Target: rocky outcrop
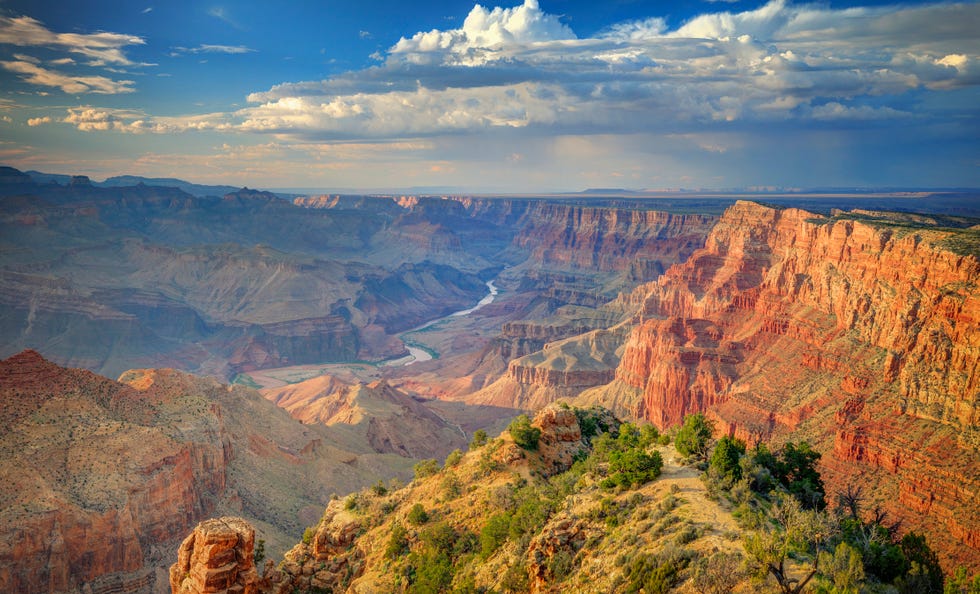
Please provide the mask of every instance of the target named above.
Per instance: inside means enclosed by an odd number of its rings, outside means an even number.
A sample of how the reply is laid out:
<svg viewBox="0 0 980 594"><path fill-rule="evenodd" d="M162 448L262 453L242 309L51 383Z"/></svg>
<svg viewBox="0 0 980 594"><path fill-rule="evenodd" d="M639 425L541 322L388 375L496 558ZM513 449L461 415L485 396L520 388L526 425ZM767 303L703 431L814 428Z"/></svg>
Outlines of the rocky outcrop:
<svg viewBox="0 0 980 594"><path fill-rule="evenodd" d="M171 594L257 594L259 578L254 562L255 531L244 519L234 517L206 520L199 524L178 548L178 560L169 570Z"/></svg>
<svg viewBox="0 0 980 594"><path fill-rule="evenodd" d="M686 413L705 410L722 431L749 439L805 437L819 446L831 489L839 489L859 476L875 475L885 507L912 526L921 524L949 562L965 547L975 547L965 556L977 563L976 534L980 524L968 510L980 493L980 469L977 395L980 390L980 263L968 247L976 231L935 226L890 215L862 213L822 217L798 209L778 209L741 201L724 214L704 244L686 263L672 267L659 281L638 290L631 299L643 305L616 372L617 380L641 399L631 405L638 414L663 427L679 423ZM937 476L928 486L919 476Z"/></svg>
<svg viewBox="0 0 980 594"><path fill-rule="evenodd" d="M556 559L564 558L567 565L584 546L589 536L593 535L595 531L589 529L588 522L577 519L565 513L559 513L548 522L541 532L531 540L526 555L531 593L552 591L549 585L565 576L555 574Z"/></svg>
<svg viewBox="0 0 980 594"><path fill-rule="evenodd" d="M540 411L535 415L532 425L539 428L541 432L538 444L538 449L543 465L553 473L561 472L570 468L576 456L586 449L578 419L573 409L552 405Z"/></svg>
<svg viewBox="0 0 980 594"><path fill-rule="evenodd" d="M278 568L268 567L264 574L261 592L272 594L287 594L293 592L342 592L363 573L365 565L363 559L365 554L356 543L356 539L366 527L351 514L341 508L343 502L336 500L329 504L311 538L298 544L286 553Z"/></svg>

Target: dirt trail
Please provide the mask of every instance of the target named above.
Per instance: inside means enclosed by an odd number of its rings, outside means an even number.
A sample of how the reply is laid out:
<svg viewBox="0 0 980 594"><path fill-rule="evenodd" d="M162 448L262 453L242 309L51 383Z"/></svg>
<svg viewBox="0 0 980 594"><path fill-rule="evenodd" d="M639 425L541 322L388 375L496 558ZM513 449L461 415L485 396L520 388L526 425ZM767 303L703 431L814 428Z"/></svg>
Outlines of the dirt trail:
<svg viewBox="0 0 980 594"><path fill-rule="evenodd" d="M700 478L701 472L694 467L681 465L680 456L673 446L664 446L659 448L664 461L661 477L657 481L669 492L675 484L679 490L675 494L684 501L678 508L678 514L696 523L710 526L709 531L702 540L707 542L721 550L741 550L740 540L733 541L725 536L726 533L742 533L728 509L724 508L721 504L708 498L706 489Z"/></svg>

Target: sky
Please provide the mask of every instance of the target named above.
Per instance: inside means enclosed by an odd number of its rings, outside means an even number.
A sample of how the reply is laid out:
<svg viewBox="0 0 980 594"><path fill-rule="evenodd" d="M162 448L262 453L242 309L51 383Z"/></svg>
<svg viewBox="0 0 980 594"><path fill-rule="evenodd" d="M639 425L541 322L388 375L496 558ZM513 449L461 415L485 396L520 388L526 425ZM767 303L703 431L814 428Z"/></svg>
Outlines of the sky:
<svg viewBox="0 0 980 594"><path fill-rule="evenodd" d="M0 163L26 170L90 175L95 180L126 174L265 188L316 188L324 191L441 188L472 192L579 191L587 188L694 189L856 187L980 187L980 3L727 1L543 0L481 5L458 0L258 1L0 0Z"/></svg>

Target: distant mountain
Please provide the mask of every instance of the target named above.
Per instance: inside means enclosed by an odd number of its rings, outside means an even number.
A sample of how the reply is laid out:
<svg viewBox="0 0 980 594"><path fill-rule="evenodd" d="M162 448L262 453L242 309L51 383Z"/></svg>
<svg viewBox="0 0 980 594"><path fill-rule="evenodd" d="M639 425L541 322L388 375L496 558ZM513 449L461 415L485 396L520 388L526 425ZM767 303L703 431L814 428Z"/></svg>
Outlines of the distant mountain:
<svg viewBox="0 0 980 594"><path fill-rule="evenodd" d="M240 188L234 186L220 185L202 185L174 178L151 178L129 175L109 177L101 182L91 182L94 187L127 187L141 184L151 186L172 187L180 189L187 193L197 197L212 196L222 196L226 194L237 192ZM69 175L46 173L32 170L24 172L39 184L50 184L69 185L74 176Z"/></svg>
<svg viewBox="0 0 980 594"><path fill-rule="evenodd" d="M240 188L234 186L220 185L207 185L197 184L174 178L148 178L140 176L125 175L108 178L104 181L95 185L105 187L112 187L131 186L141 184L155 186L175 187L195 196L201 197L206 196L220 196L238 191Z"/></svg>
<svg viewBox="0 0 980 594"><path fill-rule="evenodd" d="M580 192L580 194L597 195L612 195L617 196L622 195L635 194L639 193L638 191L621 188L589 188Z"/></svg>

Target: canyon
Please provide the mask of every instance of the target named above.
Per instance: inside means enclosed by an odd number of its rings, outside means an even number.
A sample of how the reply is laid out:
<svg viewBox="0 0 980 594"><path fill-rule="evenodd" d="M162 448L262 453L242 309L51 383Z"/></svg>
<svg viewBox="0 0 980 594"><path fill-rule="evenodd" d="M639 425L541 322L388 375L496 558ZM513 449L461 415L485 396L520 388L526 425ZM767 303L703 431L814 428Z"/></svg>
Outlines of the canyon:
<svg viewBox="0 0 980 594"><path fill-rule="evenodd" d="M414 463L464 448L478 428L495 436L520 411L550 410L554 401L608 408L618 416L669 430L691 413L704 412L720 435L775 445L805 438L818 452L829 499L852 486L864 486L868 504L926 537L948 571L959 565L980 571L980 432L980 220L968 197L898 198L770 197L769 204L724 198L321 196L289 198L246 188L217 196L152 185L105 187L74 178L58 183L4 168L0 175L0 358L3 423L15 429L0 438L11 480L1 490L0 589L30 592L163 592L184 583L198 542L233 538L218 524L184 539L199 521L218 516L243 517L277 558L312 524L334 532L316 535L309 554L358 566L359 560L315 551L350 546L341 496L395 477L408 480ZM466 315L441 318L472 307L487 293L488 280L500 290L492 302ZM405 358L411 345L433 356L408 366L384 364ZM261 373L293 367L313 375L276 374L278 385L260 384ZM242 571L270 588L262 566ZM920 205L932 214L879 210ZM167 573L178 553L186 568ZM536 550L555 548L544 536ZM499 463L515 461L504 447Z"/></svg>

